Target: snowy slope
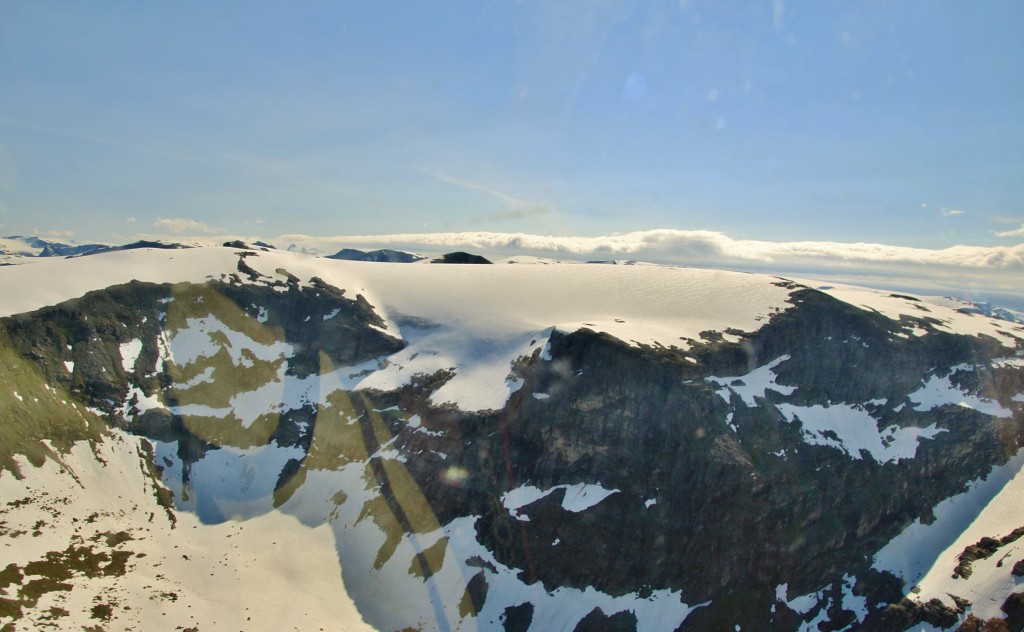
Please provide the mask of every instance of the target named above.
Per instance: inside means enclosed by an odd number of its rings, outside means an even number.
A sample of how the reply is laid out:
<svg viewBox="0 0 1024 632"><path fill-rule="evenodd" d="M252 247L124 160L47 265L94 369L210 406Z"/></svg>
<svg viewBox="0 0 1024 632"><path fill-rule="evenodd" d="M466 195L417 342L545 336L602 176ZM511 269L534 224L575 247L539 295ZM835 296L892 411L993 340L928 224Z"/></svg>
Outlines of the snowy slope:
<svg viewBox="0 0 1024 632"><path fill-rule="evenodd" d="M913 598L923 603L934 598L953 606L952 594L972 602L968 613L986 619L1001 616L999 608L1009 594L1024 589L1024 578L1011 575L1012 563L1005 563L1006 558L1019 558L1024 549L1024 539L1008 545L989 558L975 562L970 576L966 578L956 576L958 557L965 548L985 537L1001 538L1024 525L1024 451L1006 464L993 470L985 480L975 481L968 490L945 501L935 508L936 520L930 524L914 523L875 556L875 568L892 572L914 585Z"/></svg>
<svg viewBox="0 0 1024 632"><path fill-rule="evenodd" d="M752 274L650 266L623 267L582 265L546 266L383 266L362 262L337 261L274 250L247 259L247 264L272 277L281 267L304 281L316 275L335 286L381 298L377 303L396 315L414 315L439 322L466 321L459 326L476 331L492 330L501 333L557 326L568 331L583 325L641 344L680 345L680 338L696 338L703 330L734 328L750 331L774 310L784 308L789 291L773 284L777 279ZM20 289L0 302L0 316L29 311L80 296L86 292L133 280L153 282L198 282L234 271L238 252L228 248L197 248L172 252L146 249L109 253L82 259L42 261L32 266L0 270L0 283Z"/></svg>
<svg viewBox="0 0 1024 632"><path fill-rule="evenodd" d="M43 593L34 607L24 606L26 616L16 629L40 629L54 623L59 629L80 629L99 624L112 629L156 630L194 628L266 630L297 629L370 630L345 592L333 536L327 524L305 529L288 514L272 512L248 520L206 524L193 513L176 511L174 522L154 498L154 481L147 476L140 444L145 440L114 431L98 443L79 442L57 462L50 460L37 468L21 460L22 480L5 472L0 478L0 525L0 567L17 566L23 574L22 581L6 588L6 596L13 599L22 586L54 576L66 586ZM55 558L63 567L73 566L73 559L94 560L100 571L78 570L67 577L43 564ZM275 598L266 598L270 588Z"/></svg>
<svg viewBox="0 0 1024 632"><path fill-rule="evenodd" d="M977 313L972 304L962 300L948 297L908 295L845 285L823 285L817 282L803 281L809 286L820 290L838 299L862 309L879 313L895 320L905 317L928 319L937 330L962 334L991 336L1009 347L1014 348L1014 336L1021 337L1024 327L1019 323L987 317ZM918 327L910 335L923 335L927 331Z"/></svg>

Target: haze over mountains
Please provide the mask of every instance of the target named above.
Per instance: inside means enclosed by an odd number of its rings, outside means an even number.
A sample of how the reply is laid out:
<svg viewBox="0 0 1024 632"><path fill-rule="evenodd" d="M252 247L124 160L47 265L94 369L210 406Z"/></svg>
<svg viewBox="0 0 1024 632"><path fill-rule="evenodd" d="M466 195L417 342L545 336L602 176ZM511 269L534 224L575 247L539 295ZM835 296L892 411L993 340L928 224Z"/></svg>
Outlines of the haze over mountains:
<svg viewBox="0 0 1024 632"><path fill-rule="evenodd" d="M1 267L0 339L3 470L0 474L0 617L17 630L41 626L123 628L462 630L955 630L1024 623L1024 478L1024 327L954 299L792 281L778 276L654 265L587 265L521 256L493 265L407 265L331 259L257 246L233 244L179 249L136 248Z"/></svg>

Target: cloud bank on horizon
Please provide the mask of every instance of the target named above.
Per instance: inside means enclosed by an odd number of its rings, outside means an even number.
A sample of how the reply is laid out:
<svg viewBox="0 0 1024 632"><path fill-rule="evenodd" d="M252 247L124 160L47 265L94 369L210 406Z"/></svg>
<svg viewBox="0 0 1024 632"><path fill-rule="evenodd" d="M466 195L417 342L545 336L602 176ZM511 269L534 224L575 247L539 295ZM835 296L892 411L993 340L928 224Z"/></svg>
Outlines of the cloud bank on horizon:
<svg viewBox="0 0 1024 632"><path fill-rule="evenodd" d="M993 292L1024 296L1024 244L989 247L958 245L941 249L914 248L873 243L852 243L816 241L776 242L733 238L719 231L658 229L603 236L550 236L520 233L475 232L344 236L314 236L299 234L284 234L276 238L278 248L292 247L322 254L330 254L344 247L367 249L388 248L433 253L455 250L468 250L510 256L520 255L587 260L624 259L666 264L729 268L792 275L800 274L899 287Z"/></svg>

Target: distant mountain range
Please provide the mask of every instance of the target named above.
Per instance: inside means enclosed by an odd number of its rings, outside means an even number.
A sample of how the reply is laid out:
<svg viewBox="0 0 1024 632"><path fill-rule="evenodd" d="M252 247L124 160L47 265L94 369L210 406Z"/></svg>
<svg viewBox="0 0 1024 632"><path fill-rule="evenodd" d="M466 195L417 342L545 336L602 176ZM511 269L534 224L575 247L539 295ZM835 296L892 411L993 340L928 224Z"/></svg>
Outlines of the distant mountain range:
<svg viewBox="0 0 1024 632"><path fill-rule="evenodd" d="M0 255L15 255L33 257L54 257L78 255L108 247L103 244L79 244L73 245L47 240L37 237L10 236L0 238Z"/></svg>

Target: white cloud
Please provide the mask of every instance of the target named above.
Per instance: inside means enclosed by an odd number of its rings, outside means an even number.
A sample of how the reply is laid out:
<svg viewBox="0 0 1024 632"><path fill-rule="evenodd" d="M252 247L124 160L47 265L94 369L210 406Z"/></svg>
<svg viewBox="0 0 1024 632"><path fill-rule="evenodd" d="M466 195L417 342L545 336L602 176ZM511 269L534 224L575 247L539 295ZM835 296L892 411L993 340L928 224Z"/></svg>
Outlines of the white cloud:
<svg viewBox="0 0 1024 632"><path fill-rule="evenodd" d="M959 209L947 209L943 208L941 212L942 216L953 216L962 215L967 212Z"/></svg>
<svg viewBox="0 0 1024 632"><path fill-rule="evenodd" d="M135 217L127 217L125 221L130 224L136 223L136 221L137 221Z"/></svg>
<svg viewBox="0 0 1024 632"><path fill-rule="evenodd" d="M735 239L721 232L659 229L598 237L550 236L514 233L477 232L359 236L317 237L302 235L281 235L279 241L295 242L326 251L341 245L403 248L412 250L441 251L458 248L513 254L535 254L554 257L635 259L662 263L734 266L741 264L778 268L811 265L845 269L860 267L910 266L1024 272L1024 245L988 247L958 245L943 249L929 249L866 243L820 242L777 242Z"/></svg>
<svg viewBox="0 0 1024 632"><path fill-rule="evenodd" d="M73 231L67 230L51 230L46 232L46 236L55 238L72 239L74 235Z"/></svg>
<svg viewBox="0 0 1024 632"><path fill-rule="evenodd" d="M1000 237L1024 237L1024 223L1019 228L1001 232L997 232L996 235Z"/></svg>
<svg viewBox="0 0 1024 632"><path fill-rule="evenodd" d="M434 255L461 249L494 257L529 255L560 259L591 260L623 259L682 266L720 268L774 274L790 278L817 279L828 282L857 284L888 289L947 295L1003 294L1024 302L1021 280L1024 276L1024 245L986 247L959 245L941 249L914 248L881 244L830 242L776 242L736 239L720 232L661 229L595 237L549 236L518 233L477 232L316 237L298 234L279 235L273 241L284 244L293 244L310 252L328 254L347 246L360 249L391 248Z"/></svg>
<svg viewBox="0 0 1024 632"><path fill-rule="evenodd" d="M183 233L188 232L210 234L220 232L220 229L211 228L205 222L184 218L166 218L158 217L154 222L154 226L165 228L175 233Z"/></svg>

